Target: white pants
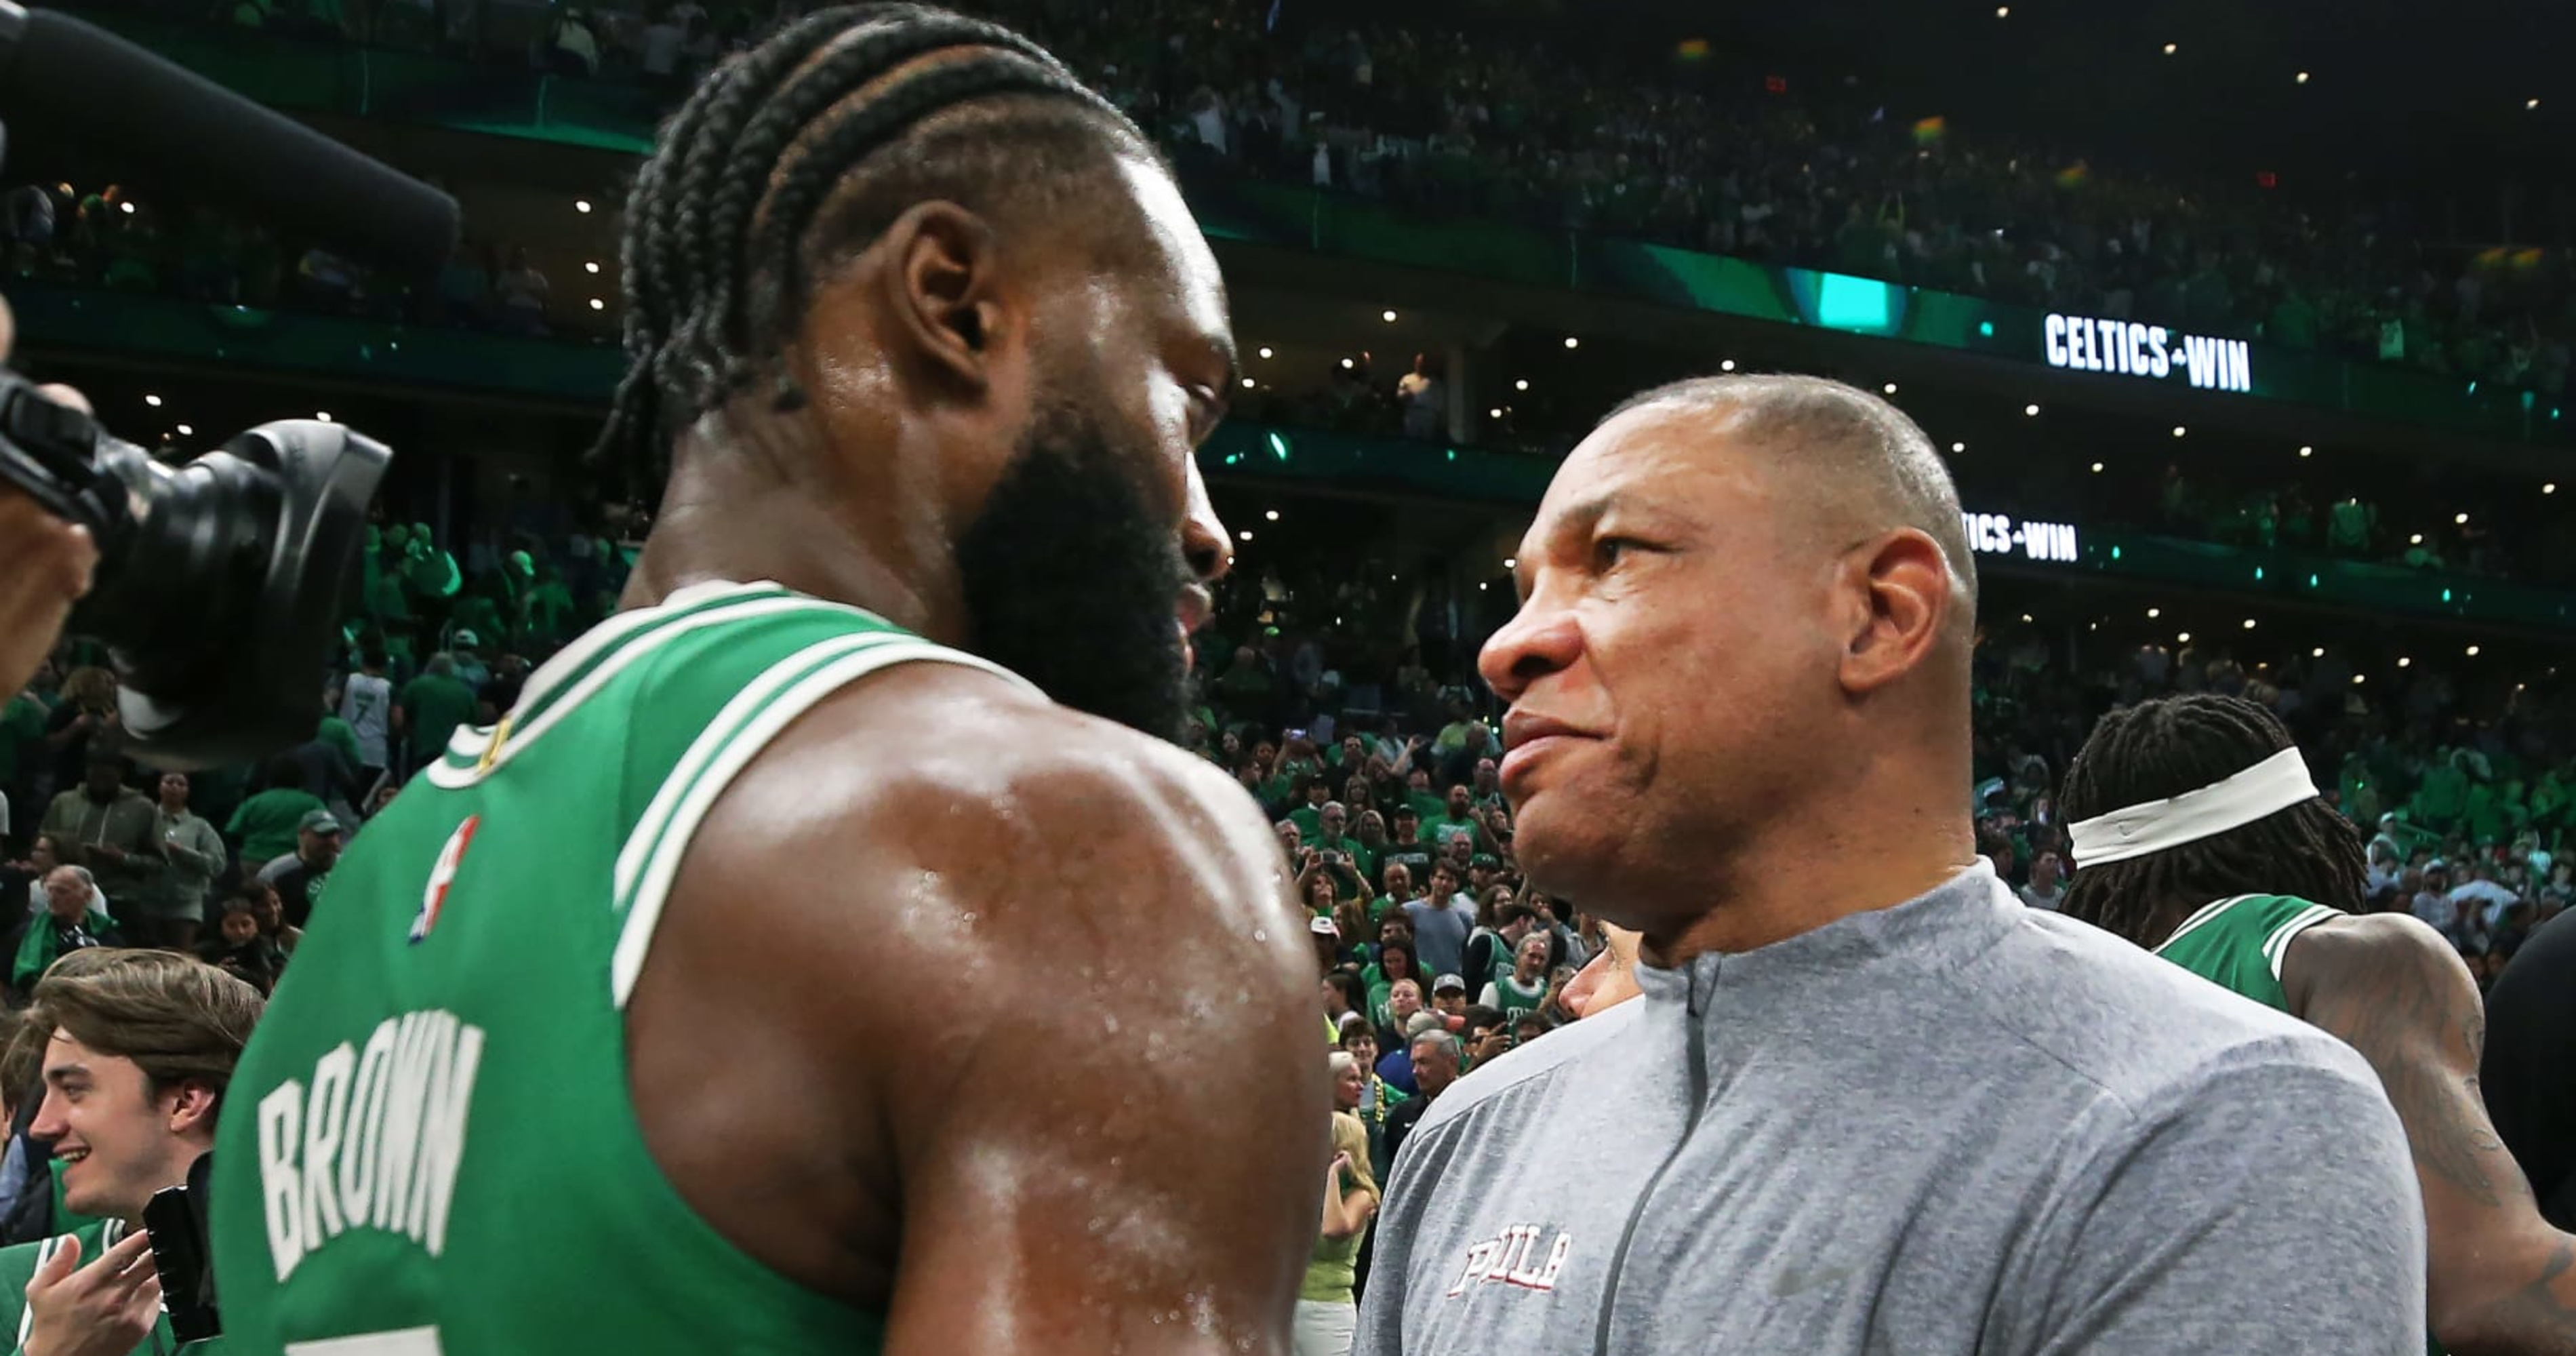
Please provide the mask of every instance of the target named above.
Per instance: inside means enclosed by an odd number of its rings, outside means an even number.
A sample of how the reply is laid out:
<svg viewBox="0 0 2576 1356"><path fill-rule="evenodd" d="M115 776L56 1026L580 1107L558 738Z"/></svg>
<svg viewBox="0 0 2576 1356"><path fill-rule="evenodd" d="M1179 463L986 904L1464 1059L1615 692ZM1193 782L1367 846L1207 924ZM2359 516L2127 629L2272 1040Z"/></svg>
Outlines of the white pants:
<svg viewBox="0 0 2576 1356"><path fill-rule="evenodd" d="M1294 1356L1350 1356L1355 1341L1356 1305L1350 1302L1321 1302L1301 1300L1295 1305Z"/></svg>

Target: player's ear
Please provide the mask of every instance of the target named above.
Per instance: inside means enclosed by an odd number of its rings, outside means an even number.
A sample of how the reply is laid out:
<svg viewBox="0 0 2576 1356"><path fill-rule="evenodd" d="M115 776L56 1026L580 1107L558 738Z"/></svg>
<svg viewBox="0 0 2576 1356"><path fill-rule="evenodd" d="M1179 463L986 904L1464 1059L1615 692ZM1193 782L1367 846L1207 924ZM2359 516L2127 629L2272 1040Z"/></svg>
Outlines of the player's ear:
<svg viewBox="0 0 2576 1356"><path fill-rule="evenodd" d="M978 395L990 384L995 345L1016 336L999 288L1000 261L994 232L983 218L952 202L930 201L908 208L888 229L881 243L890 265L883 275L885 313L890 317L885 340L913 369Z"/></svg>

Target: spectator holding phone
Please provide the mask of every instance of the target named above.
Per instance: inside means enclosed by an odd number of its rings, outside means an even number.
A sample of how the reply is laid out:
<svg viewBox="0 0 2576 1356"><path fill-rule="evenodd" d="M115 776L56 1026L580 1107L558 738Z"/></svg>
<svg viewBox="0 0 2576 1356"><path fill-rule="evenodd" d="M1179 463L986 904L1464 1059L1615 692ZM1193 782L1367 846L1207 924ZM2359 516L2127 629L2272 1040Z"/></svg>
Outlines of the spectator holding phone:
<svg viewBox="0 0 2576 1356"><path fill-rule="evenodd" d="M183 1183L192 1164L211 1148L216 1121L236 1061L264 1005L248 983L190 958L157 951L93 949L65 957L45 975L0 1067L0 1081L13 1090L40 1086L42 1100L29 1132L62 1162L63 1206L96 1222L57 1237L0 1249L0 1330L19 1333L18 1349L30 1356L107 1356L175 1350L141 1217L153 1193Z"/></svg>

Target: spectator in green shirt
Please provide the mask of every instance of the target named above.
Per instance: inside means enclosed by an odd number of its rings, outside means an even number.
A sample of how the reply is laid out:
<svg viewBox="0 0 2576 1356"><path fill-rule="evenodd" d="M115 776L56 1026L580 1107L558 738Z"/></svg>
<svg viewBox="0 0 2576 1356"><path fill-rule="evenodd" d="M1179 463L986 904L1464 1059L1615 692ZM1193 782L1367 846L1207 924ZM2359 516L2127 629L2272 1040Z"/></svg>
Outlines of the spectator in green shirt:
<svg viewBox="0 0 2576 1356"><path fill-rule="evenodd" d="M437 759L458 726L473 720L479 699L474 689L457 677L454 657L446 652L432 653L421 675L403 686L397 698L394 717L398 735L404 738L415 769Z"/></svg>
<svg viewBox="0 0 2576 1356"><path fill-rule="evenodd" d="M1421 836L1437 849L1445 850L1451 839L1463 837L1472 845L1478 843L1483 827L1477 818L1469 788L1463 785L1453 785L1449 788L1443 813L1425 821Z"/></svg>
<svg viewBox="0 0 2576 1356"><path fill-rule="evenodd" d="M226 824L226 831L240 842L239 859L251 868L297 851L298 829L307 814L326 809L322 801L298 786L299 772L292 760L281 759L270 767L269 788L244 800Z"/></svg>

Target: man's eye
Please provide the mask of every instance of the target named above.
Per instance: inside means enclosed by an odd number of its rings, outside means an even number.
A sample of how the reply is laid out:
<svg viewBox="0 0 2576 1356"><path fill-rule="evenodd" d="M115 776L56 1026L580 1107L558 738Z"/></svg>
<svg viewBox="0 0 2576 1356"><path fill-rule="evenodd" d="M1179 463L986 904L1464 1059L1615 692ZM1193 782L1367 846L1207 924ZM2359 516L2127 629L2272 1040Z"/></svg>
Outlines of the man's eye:
<svg viewBox="0 0 2576 1356"><path fill-rule="evenodd" d="M1596 542L1594 549L1597 563L1604 568L1615 565L1627 555L1643 549L1643 544L1633 539L1621 537L1605 537Z"/></svg>

